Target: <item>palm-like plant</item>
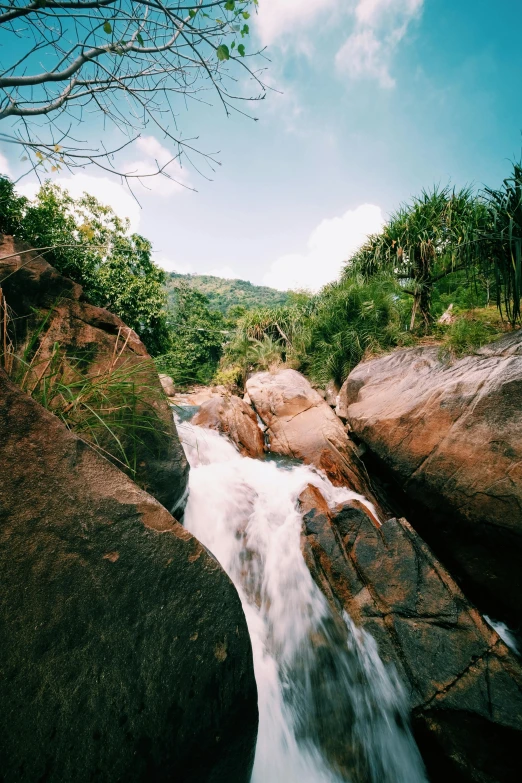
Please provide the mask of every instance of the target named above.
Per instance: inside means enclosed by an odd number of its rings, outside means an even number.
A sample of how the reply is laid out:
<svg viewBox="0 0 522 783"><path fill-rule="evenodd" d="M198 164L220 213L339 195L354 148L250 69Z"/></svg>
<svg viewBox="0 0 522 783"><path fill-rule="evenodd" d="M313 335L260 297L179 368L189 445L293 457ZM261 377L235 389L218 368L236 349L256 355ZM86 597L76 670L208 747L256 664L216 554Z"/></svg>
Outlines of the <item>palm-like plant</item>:
<svg viewBox="0 0 522 783"><path fill-rule="evenodd" d="M522 163L514 163L512 177L505 179L501 188L497 189L485 188L482 195L484 206L487 212L488 223L480 233L478 247L485 267L493 270L496 282L497 305L500 311L504 310L512 327L521 319L522 275Z"/></svg>
<svg viewBox="0 0 522 783"><path fill-rule="evenodd" d="M308 323L308 334L305 367L315 381L323 384L332 379L339 383L343 382L351 370L363 357L365 353L376 351L396 345L401 327L401 300L396 282L392 279L381 275L366 281L359 275L325 287L321 293L316 309Z"/></svg>
<svg viewBox="0 0 522 783"><path fill-rule="evenodd" d="M381 234L372 236L347 265L346 274L351 275L354 270L360 270L367 278L380 271L392 272L401 283L404 292L412 296L414 301L412 310L411 327L413 327L417 313L421 315L424 327L428 328L432 320L431 303L433 288L437 281L458 270L472 267L476 260L475 242L477 229L483 220L484 208L467 187L459 191L436 187L429 191L424 191L410 203L402 206L391 217Z"/></svg>

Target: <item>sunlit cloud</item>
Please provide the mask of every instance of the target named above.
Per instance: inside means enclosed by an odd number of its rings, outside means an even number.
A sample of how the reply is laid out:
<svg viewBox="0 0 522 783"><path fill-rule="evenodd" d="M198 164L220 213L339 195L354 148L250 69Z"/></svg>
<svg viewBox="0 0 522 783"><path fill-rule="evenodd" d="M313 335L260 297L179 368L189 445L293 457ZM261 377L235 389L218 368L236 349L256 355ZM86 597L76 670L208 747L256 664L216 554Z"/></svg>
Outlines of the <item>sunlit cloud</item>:
<svg viewBox="0 0 522 783"><path fill-rule="evenodd" d="M410 23L422 12L423 0L360 0L352 11L355 18L355 28L336 54L336 64L338 71L352 79L376 79L383 88L393 88L396 82L390 72L395 54L407 33Z"/></svg>
<svg viewBox="0 0 522 783"><path fill-rule="evenodd" d="M262 45L270 45L276 42L281 46L286 46L294 39L296 34L312 25L325 12L341 5L341 0L314 0L306 3L301 0L264 0L259 6L255 24Z"/></svg>
<svg viewBox="0 0 522 783"><path fill-rule="evenodd" d="M349 210L339 217L325 219L317 226L309 237L306 250L301 253L284 255L274 261L263 279L264 284L281 290L306 288L315 291L327 283L337 279L345 262L364 242L368 235L379 231L385 223L381 208L371 204L363 204L353 210Z"/></svg>

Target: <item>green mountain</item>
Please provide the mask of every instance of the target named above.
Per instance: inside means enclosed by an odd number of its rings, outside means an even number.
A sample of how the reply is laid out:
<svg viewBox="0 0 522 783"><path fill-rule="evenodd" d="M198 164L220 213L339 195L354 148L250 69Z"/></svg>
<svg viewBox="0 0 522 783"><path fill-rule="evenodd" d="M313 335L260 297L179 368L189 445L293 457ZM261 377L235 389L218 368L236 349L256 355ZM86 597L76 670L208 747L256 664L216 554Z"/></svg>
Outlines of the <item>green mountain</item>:
<svg viewBox="0 0 522 783"><path fill-rule="evenodd" d="M166 286L169 293L169 300L173 294L173 290L177 283L184 282L206 296L210 303L211 309L217 310L226 315L230 307L240 305L250 310L256 307L284 305L289 301L289 293L280 291L264 286L256 286L247 281L236 279L232 280L208 275L186 274L180 274L173 272L168 275Z"/></svg>

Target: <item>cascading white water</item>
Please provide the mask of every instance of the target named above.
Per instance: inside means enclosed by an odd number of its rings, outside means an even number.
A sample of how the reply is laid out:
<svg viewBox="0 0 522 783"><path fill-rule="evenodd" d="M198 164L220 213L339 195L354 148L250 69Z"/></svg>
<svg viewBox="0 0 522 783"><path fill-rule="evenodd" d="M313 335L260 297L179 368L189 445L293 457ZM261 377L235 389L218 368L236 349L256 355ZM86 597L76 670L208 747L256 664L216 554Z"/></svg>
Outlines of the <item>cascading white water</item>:
<svg viewBox="0 0 522 783"><path fill-rule="evenodd" d="M316 486L331 505L355 498L367 502L349 489L334 487L324 476L304 464L290 467L242 457L223 435L186 423L177 425L191 466L188 502L183 523L216 557L233 581L240 595L251 636L259 701L260 723L252 783L421 783L426 780L422 761L408 727L404 693L393 671L382 665L373 637L354 627L348 617L336 618L306 567L300 548L301 517L296 508L297 498L309 483Z"/></svg>

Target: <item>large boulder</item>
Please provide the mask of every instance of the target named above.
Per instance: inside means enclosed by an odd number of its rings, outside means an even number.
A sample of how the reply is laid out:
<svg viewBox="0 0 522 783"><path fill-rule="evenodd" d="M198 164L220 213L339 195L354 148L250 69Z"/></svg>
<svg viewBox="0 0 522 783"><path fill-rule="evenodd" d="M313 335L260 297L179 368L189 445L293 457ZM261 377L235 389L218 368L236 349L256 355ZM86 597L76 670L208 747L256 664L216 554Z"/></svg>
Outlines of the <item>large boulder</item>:
<svg viewBox="0 0 522 783"><path fill-rule="evenodd" d="M352 371L341 391L341 405L355 436L365 444L392 476L403 492L411 521L479 605L493 617L505 617L521 627L522 614L522 330L510 334L466 357L452 363L441 360L437 348L418 348L399 351L361 364Z"/></svg>
<svg viewBox="0 0 522 783"><path fill-rule="evenodd" d="M302 552L313 576L336 612L344 609L357 625L370 633L376 641L382 659L396 668L409 696L414 731L433 783L445 783L449 780L459 783L514 783L520 778L519 749L522 738L522 667L504 643L469 602L429 549L404 519L390 519L381 526L362 508L349 503L331 511L315 488L309 487L300 497L303 520Z"/></svg>
<svg viewBox="0 0 522 783"><path fill-rule="evenodd" d="M113 461L171 511L179 507L185 496L188 478L188 465L177 432L170 408L154 365L143 344L134 331L130 329L115 315L84 300L81 286L63 276L27 245L4 235L0 244L0 284L10 312L8 331L18 366L14 367L16 379L25 382L25 388L33 388L41 375L51 372L56 363L56 351L70 368L74 367L75 382L78 374L96 379L107 377L112 373L116 383L122 381L130 387L134 382L145 392L136 409L138 414L150 415L150 422L138 432L138 438L130 438L119 430L117 436L129 458L124 463L115 440L108 432L97 434L100 446L107 455L113 455Z"/></svg>
<svg viewBox="0 0 522 783"><path fill-rule="evenodd" d="M262 456L264 452L264 437L259 427L255 413L247 403L238 397L230 394L223 394L223 396L214 396L210 399L202 403L198 411L192 420L193 424L212 429L224 434L235 444L242 455L254 458Z"/></svg>
<svg viewBox="0 0 522 783"><path fill-rule="evenodd" d="M341 422L330 407L304 376L292 369L285 369L272 372L262 372L254 375L246 382L246 391L253 407L267 428L270 451L299 459L324 471L334 485L345 485L374 501L371 489L354 445L350 440Z"/></svg>
<svg viewBox="0 0 522 783"><path fill-rule="evenodd" d="M62 783L66 781L146 781L196 783L249 783L257 728L257 702L250 641L241 603L233 585L212 555L168 514L164 507L65 428L59 420L18 389L0 369L0 570L3 578L0 599L1 648L0 653L0 777L4 783Z"/></svg>

